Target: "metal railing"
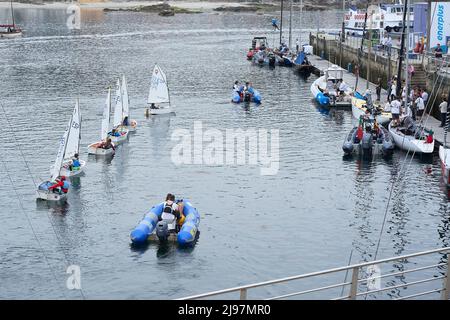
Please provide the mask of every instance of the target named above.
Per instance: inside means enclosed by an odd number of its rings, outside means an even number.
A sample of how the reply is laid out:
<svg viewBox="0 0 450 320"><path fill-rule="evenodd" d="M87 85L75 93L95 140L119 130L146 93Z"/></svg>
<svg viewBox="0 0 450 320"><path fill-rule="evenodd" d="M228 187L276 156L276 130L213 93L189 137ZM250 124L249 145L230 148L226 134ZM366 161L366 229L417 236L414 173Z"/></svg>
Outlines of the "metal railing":
<svg viewBox="0 0 450 320"><path fill-rule="evenodd" d="M296 281L308 279L315 281L321 281L316 278L332 275L335 277L341 277L344 271L345 275L344 281L339 282L308 289L281 294L270 297L252 297L252 299L259 299L272 300L303 296L312 293L321 293L320 299L322 299L325 291L332 289L340 289L343 291L338 296L328 297L328 299L337 300L342 300L347 299L354 300L362 297L366 298L372 295L389 291L390 296L393 290L398 290L397 295L400 295L399 290L403 289L402 293L408 294L392 298L398 300L409 299L440 292L440 298L447 301L450 297L450 280L449 276L450 264L450 259L447 258L450 251L450 247L446 247L417 253L383 259L315 272L262 282L246 285L185 297L177 300L188 300L205 298L209 298L215 296L221 296L232 293L239 293L240 300L246 300L250 289L254 290L260 288L289 283ZM396 262L397 269L402 269L403 265L399 266L398 263L418 264L410 260L414 258L422 257L437 258L432 255L440 254L440 262L414 268L407 270L396 270L382 275L376 272L374 276L373 270L381 270L381 265ZM410 292L419 285L432 283L436 286L437 281L441 286L423 289L418 292ZM406 276L416 277L413 281L405 281ZM343 294L345 287L349 287L347 294ZM400 284L394 284L395 280L401 280ZM419 271L423 278L417 278ZM383 279L388 286L382 286ZM347 282L347 276L349 272L351 276ZM365 270L366 277L361 277ZM365 292L361 288L366 288ZM429 275L425 273L434 273Z"/></svg>

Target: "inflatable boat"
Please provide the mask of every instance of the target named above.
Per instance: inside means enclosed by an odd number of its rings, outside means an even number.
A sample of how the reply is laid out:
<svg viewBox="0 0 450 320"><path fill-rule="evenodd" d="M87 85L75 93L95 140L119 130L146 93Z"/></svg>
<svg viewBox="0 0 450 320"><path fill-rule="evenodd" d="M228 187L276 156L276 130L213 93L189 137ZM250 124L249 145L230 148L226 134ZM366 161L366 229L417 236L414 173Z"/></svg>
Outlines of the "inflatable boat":
<svg viewBox="0 0 450 320"><path fill-rule="evenodd" d="M244 92L244 88L242 85L239 90L240 91L233 91L232 96L232 102L234 103L247 102L253 102L259 104L261 103L262 98L260 93L256 90L251 87L249 88L247 92Z"/></svg>
<svg viewBox="0 0 450 320"><path fill-rule="evenodd" d="M345 155L350 155L354 153L365 156L374 156L380 154L384 157L392 156L395 146L394 140L387 129L380 125L376 125L376 120L370 119L364 119L361 117L359 126L353 128L347 136L342 147ZM369 132L366 128L370 128Z"/></svg>
<svg viewBox="0 0 450 320"><path fill-rule="evenodd" d="M184 220L178 232L176 227L177 221L173 221L163 220L161 217L163 212L164 202L151 208L145 215L141 221L131 233L130 236L132 243L137 245L153 241L166 242L172 240L182 246L186 246L194 244L197 235L200 222L200 216L196 208L194 208L189 200L181 200L183 204L183 210Z"/></svg>

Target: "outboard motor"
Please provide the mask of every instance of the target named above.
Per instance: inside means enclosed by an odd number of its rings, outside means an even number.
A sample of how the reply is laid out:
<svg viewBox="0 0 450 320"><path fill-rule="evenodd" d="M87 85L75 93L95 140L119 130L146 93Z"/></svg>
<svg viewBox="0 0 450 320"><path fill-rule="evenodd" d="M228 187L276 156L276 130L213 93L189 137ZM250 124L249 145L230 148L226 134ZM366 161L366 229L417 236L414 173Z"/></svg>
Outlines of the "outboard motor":
<svg viewBox="0 0 450 320"><path fill-rule="evenodd" d="M274 55L273 54L269 56L269 66L274 67L276 62L276 59Z"/></svg>
<svg viewBox="0 0 450 320"><path fill-rule="evenodd" d="M162 241L167 241L169 235L168 220L162 220L157 223L156 230L156 234L159 240Z"/></svg>
<svg viewBox="0 0 450 320"><path fill-rule="evenodd" d="M369 155L372 153L372 149L373 139L372 134L365 132L363 135L362 141L361 142L362 150L364 155Z"/></svg>
<svg viewBox="0 0 450 320"><path fill-rule="evenodd" d="M244 93L244 102L251 102L251 94L247 91L245 92Z"/></svg>

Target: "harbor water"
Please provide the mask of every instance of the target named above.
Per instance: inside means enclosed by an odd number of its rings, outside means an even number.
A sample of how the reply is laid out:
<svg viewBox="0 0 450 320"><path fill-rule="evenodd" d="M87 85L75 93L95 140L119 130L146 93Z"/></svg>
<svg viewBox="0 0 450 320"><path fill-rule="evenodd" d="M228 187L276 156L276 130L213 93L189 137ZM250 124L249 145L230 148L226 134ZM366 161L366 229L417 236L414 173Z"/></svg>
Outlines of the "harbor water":
<svg viewBox="0 0 450 320"><path fill-rule="evenodd" d="M344 159L341 146L353 124L351 110L319 110L311 96L309 88L315 76L303 80L289 68L262 68L252 64L244 57L254 35L267 35L271 45L279 35L271 29L272 15L206 13L165 17L147 13L117 12L105 13L97 9L83 10L81 30L68 30L66 10L28 9L15 9L16 21L25 31L22 38L0 42L1 93L0 135L0 215L2 236L0 242L0 298L54 299L90 299L169 299L261 281L320 270L374 259L391 187L404 163L405 154L397 149L392 159L365 161L358 158ZM394 185L377 256L381 258L448 246L450 235L448 196L441 177L438 154L430 159L407 159L407 170L403 183ZM174 165L170 154L176 142L170 138L177 129L193 131L194 121L201 121L203 129L279 129L279 169L276 175L260 175L260 167L253 165ZM147 210L163 200L168 191L191 201L201 214L200 233L196 246L185 250L172 245L151 245L141 248L131 248L129 235ZM82 115L81 159L88 160L84 176L74 180L65 206L52 206L35 201L36 184L49 178L49 169L55 159L59 141L78 97ZM123 73L127 77L131 114L138 123L138 130L119 148L112 160L87 157L87 145L99 139L102 109L107 91ZM152 68L156 62L165 70L176 115L145 119L144 112ZM246 106L230 104L232 86L235 80L250 81L263 96L263 104ZM82 291L66 289L68 265L80 266ZM341 12L320 12L320 29L334 29L340 26ZM302 36L305 41L317 22L317 13L306 12L303 18L305 29ZM267 288L263 294L277 294L276 289ZM294 24L297 36L300 31L297 16ZM2 21L10 14L4 9L0 15ZM388 295L398 297L403 294L400 289ZM395 264L392 269L402 269L402 264Z"/></svg>

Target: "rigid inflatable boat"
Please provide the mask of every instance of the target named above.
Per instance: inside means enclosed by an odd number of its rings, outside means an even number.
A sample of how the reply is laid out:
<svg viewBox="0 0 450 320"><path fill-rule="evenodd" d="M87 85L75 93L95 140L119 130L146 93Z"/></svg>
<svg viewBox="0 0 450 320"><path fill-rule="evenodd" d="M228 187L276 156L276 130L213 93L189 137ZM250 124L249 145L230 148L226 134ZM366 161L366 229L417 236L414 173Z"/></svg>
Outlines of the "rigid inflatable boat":
<svg viewBox="0 0 450 320"><path fill-rule="evenodd" d="M143 244L155 240L160 242L164 242L174 240L181 246L185 246L193 244L196 239L200 222L200 216L196 208L194 208L189 200L181 200L183 204L183 214L185 218L177 233L176 221L162 220L162 215L164 207L164 202L152 207L145 215L141 221L131 233L130 237L133 244Z"/></svg>

